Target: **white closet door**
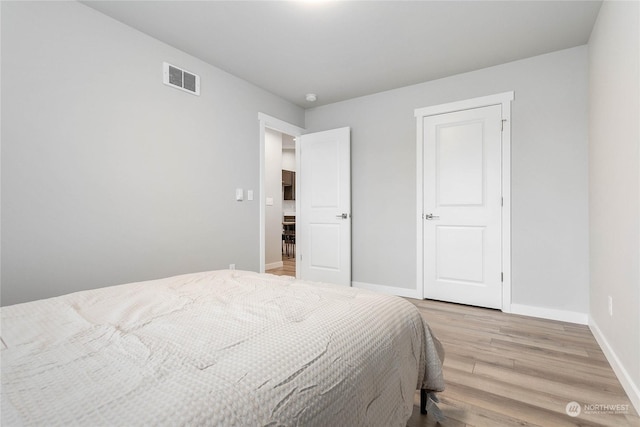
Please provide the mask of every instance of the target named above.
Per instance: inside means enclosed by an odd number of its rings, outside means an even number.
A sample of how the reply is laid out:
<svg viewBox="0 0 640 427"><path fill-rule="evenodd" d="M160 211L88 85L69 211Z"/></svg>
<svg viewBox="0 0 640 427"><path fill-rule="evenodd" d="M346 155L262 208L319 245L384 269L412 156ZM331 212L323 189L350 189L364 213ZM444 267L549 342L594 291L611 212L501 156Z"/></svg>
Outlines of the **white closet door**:
<svg viewBox="0 0 640 427"><path fill-rule="evenodd" d="M424 297L428 298L492 308L502 308L501 191L501 105L496 105L425 117L423 124L424 185L423 189L424 235Z"/></svg>

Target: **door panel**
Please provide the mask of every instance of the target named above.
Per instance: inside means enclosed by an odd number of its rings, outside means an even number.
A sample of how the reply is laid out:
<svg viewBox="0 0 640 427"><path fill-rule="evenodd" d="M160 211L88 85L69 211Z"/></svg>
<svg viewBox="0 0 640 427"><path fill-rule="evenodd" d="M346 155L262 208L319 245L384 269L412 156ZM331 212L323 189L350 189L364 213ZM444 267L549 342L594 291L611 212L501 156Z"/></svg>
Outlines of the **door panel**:
<svg viewBox="0 0 640 427"><path fill-rule="evenodd" d="M342 128L334 130L303 135L300 144L300 162L299 183L300 213L297 223L297 250L300 278L307 280L321 281L351 286L351 256L350 157L350 128Z"/></svg>
<svg viewBox="0 0 640 427"><path fill-rule="evenodd" d="M438 206L457 205L481 205L483 200L483 157L482 122L473 122L441 126L436 133L438 182L437 189Z"/></svg>
<svg viewBox="0 0 640 427"><path fill-rule="evenodd" d="M501 253L501 105L492 106L426 117L423 122L424 142L424 232L424 296L429 298L499 309L502 304Z"/></svg>
<svg viewBox="0 0 640 427"><path fill-rule="evenodd" d="M327 269L335 271L339 271L341 266L340 259L340 240L341 229L340 224L310 224L309 229L309 265L311 269Z"/></svg>
<svg viewBox="0 0 640 427"><path fill-rule="evenodd" d="M483 249L484 245L484 227L468 227L436 226L436 270L437 280L446 280L451 282L472 283L484 283Z"/></svg>
<svg viewBox="0 0 640 427"><path fill-rule="evenodd" d="M340 165L339 138L334 138L326 136L320 139L311 141L311 136L305 136L302 141L306 141L305 152L305 173L308 173L310 188L313 190L310 196L311 209L324 208L328 208L338 209L340 206L340 189L339 185L340 177Z"/></svg>

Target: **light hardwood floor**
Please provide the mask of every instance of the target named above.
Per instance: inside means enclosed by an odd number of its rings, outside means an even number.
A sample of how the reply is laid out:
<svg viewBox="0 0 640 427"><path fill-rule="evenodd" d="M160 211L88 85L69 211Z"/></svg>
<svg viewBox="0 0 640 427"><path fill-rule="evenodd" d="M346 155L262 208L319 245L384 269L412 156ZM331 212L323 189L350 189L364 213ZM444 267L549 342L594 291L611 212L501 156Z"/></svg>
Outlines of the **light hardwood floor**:
<svg viewBox="0 0 640 427"><path fill-rule="evenodd" d="M407 299L417 306L445 348L444 375L447 390L439 394L441 408L447 420L438 425L434 419L419 413L419 393L415 395L413 415L406 426L506 426L523 425L556 426L640 426L640 420L602 352L587 326L507 314L499 311L433 301ZM627 405L627 414L585 413L584 405ZM566 404L573 401L580 403L582 411L578 417L569 417L566 412Z"/></svg>
<svg viewBox="0 0 640 427"><path fill-rule="evenodd" d="M266 271L266 273L283 276L290 276L295 277L296 273L296 263L294 255L289 256L282 254L283 267L269 270Z"/></svg>

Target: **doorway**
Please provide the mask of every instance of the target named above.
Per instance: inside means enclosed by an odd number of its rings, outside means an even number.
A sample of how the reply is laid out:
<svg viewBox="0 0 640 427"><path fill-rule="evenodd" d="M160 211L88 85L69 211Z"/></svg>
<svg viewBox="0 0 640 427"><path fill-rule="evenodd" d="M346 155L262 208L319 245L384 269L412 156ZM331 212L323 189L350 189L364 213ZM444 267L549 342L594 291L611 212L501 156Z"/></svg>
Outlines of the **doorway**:
<svg viewBox="0 0 640 427"><path fill-rule="evenodd" d="M260 132L260 181L259 185L260 251L260 272L266 272L266 250L267 238L266 225L267 211L278 200L271 195L267 195L265 174L266 166L266 147L267 133L277 132L293 137L295 149L295 172L291 179L295 189L295 221L285 221L284 211L278 218L280 223L279 233L287 223L295 222L294 246L289 245L289 252L295 259L295 277L301 279L327 282L351 286L351 235L350 176L350 128L342 128L305 134L303 129L259 112ZM285 236L280 233L280 245ZM280 181L284 174L280 169Z"/></svg>
<svg viewBox="0 0 640 427"><path fill-rule="evenodd" d="M260 231L259 270L262 274L267 271L271 273L297 277L297 268L290 238L285 246L284 235L284 216L285 212L294 217L297 210L295 198L295 187L289 187L287 198L293 200L284 201L283 170L283 164L290 169L296 169L299 162L297 154L297 143L304 129L259 112L260 152L259 214L260 222Z"/></svg>
<svg viewBox="0 0 640 427"><path fill-rule="evenodd" d="M454 302L510 311L511 284L510 278L510 108L513 92L501 94L416 110L418 129L418 232L417 287L425 298Z"/></svg>
<svg viewBox="0 0 640 427"><path fill-rule="evenodd" d="M265 134L265 194L266 198L265 215L265 271L271 274L296 277L296 174L295 137L266 127Z"/></svg>

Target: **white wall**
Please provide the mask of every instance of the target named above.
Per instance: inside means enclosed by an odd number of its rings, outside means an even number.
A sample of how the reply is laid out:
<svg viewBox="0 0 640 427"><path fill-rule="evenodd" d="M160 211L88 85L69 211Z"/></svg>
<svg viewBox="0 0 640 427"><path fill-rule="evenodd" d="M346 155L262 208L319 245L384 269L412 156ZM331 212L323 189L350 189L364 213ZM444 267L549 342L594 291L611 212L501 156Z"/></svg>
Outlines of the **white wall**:
<svg viewBox="0 0 640 427"><path fill-rule="evenodd" d="M282 262L282 209L283 204L282 189L282 167L283 163L282 148L282 134L276 131L266 128L265 135L265 197L273 199L273 205L265 207L265 263L267 269L276 267L268 265Z"/></svg>
<svg viewBox="0 0 640 427"><path fill-rule="evenodd" d="M2 2L2 166L2 305L58 295L78 290L190 272L221 268L235 262L238 269L259 269L259 194L251 201L235 202L235 188L258 190L259 142L258 111L302 126L304 113L300 108L76 2ZM202 95L197 97L161 84L163 60L200 74Z"/></svg>
<svg viewBox="0 0 640 427"><path fill-rule="evenodd" d="M583 46L464 74L307 110L306 123L308 132L350 126L352 142L353 281L404 288L415 287L416 203L415 189L416 175L416 127L413 111L417 108L515 90L512 112L512 300L515 304L577 313L585 318L588 308L587 124L587 47Z"/></svg>
<svg viewBox="0 0 640 427"><path fill-rule="evenodd" d="M283 169L296 172L296 164L295 149L284 149L282 152L282 165Z"/></svg>
<svg viewBox="0 0 640 427"><path fill-rule="evenodd" d="M640 413L640 59L639 2L614 2L604 1L589 42L589 68L590 122L589 167L590 191L589 195L590 231L590 324L628 394ZM613 316L608 313L608 297L613 297Z"/></svg>

